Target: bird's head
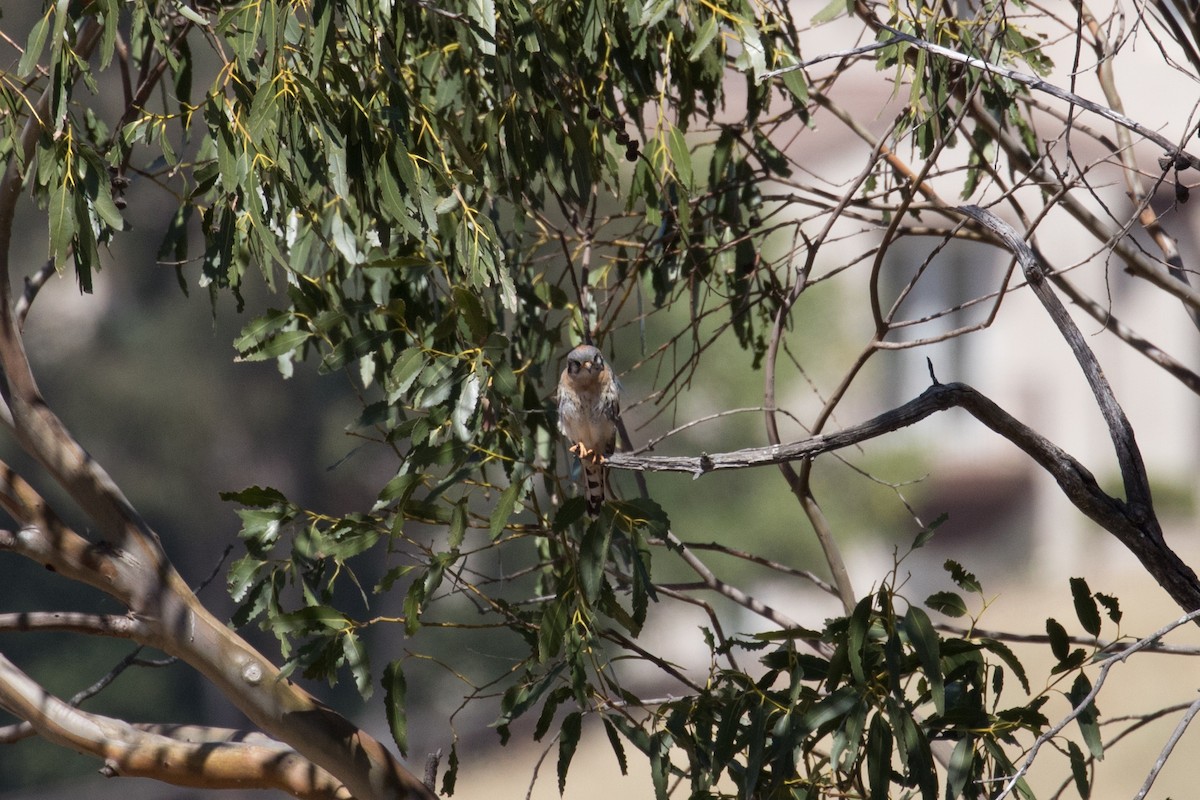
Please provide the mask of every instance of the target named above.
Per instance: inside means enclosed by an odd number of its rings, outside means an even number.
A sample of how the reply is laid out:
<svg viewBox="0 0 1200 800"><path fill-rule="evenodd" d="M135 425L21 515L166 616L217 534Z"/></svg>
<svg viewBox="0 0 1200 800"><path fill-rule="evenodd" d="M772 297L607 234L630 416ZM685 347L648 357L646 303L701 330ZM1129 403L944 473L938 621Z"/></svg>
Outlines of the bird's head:
<svg viewBox="0 0 1200 800"><path fill-rule="evenodd" d="M590 379L599 375L605 367L605 362L602 353L595 347L591 345L580 345L571 351L567 357L567 375L580 379Z"/></svg>

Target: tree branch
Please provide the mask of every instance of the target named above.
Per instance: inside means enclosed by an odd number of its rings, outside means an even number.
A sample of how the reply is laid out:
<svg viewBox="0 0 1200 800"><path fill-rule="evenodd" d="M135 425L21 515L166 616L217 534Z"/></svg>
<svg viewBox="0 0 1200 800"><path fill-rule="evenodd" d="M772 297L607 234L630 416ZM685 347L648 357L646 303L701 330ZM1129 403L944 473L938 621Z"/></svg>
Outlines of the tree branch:
<svg viewBox="0 0 1200 800"><path fill-rule="evenodd" d="M89 583L123 601L150 632L145 642L194 666L259 727L293 746L309 760L332 771L359 800L405 797L431 798L435 796L379 742L282 676L278 668L204 608L171 564L159 540L101 465L79 444L42 397L27 358L12 290L11 247L16 205L37 138L54 123L48 119L50 95L60 87L52 80L32 109L0 182L0 368L3 378L0 388L11 412L12 432L22 448L37 460L89 518L103 540L93 544L63 525L31 488L10 469L0 464L0 504L25 527L16 533L0 531L0 548L12 549L55 568L68 577ZM100 17L88 16L76 36L75 55L86 61L101 36Z"/></svg>
<svg viewBox="0 0 1200 800"><path fill-rule="evenodd" d="M1037 76L1009 68L924 40L881 23L875 22L877 28L890 34L892 38L847 50L824 55L779 69L762 73L763 80L801 69L832 58L864 54L903 42L948 60L1003 77L1087 110L1130 130L1152 141L1170 155L1174 166L1190 166L1200 170L1200 159L1179 148L1176 143L1123 114L1050 83Z"/></svg>
<svg viewBox="0 0 1200 800"><path fill-rule="evenodd" d="M355 764L355 797L434 797L419 780L402 767L380 743L283 677L275 666L207 612L168 563L163 574L147 573L147 565L132 553L109 542L89 542L63 523L34 489L0 461L0 507L23 525L18 531L0 530L0 548L15 551L69 578L99 588L129 606L139 623L135 640L165 651L196 667L211 680L262 729L304 740L297 748L314 764ZM189 616L182 627L164 626L162 607L176 607ZM0 670L0 692L6 677ZM161 580L153 592L150 581Z"/></svg>
<svg viewBox="0 0 1200 800"><path fill-rule="evenodd" d="M1039 255L1018 235L1017 231L991 212L974 205L963 205L958 210L995 234L1015 256L1025 275L1028 285L1045 309L1076 358L1092 391L1109 431L1117 456L1124 483L1127 502L1135 515L1145 515L1147 523L1157 530L1148 478L1132 427L1117 400L1096 358L1064 306L1046 280L1049 270Z"/></svg>
<svg viewBox="0 0 1200 800"><path fill-rule="evenodd" d="M769 620L782 628L793 628L800 627L798 623L786 615L747 594L737 587L727 583L719 578L672 532L668 531L665 535L667 546L678 553L685 562L701 579L707 588L724 596L733 602Z"/></svg>
<svg viewBox="0 0 1200 800"><path fill-rule="evenodd" d="M1136 351L1174 377L1194 393L1200 394L1200 375L1188 368L1175 358L1139 334L1115 316L1112 311L1084 294L1073 285L1060 273L1055 272L1050 276L1053 283L1078 307L1089 315L1115 336L1125 342ZM1195 314L1195 310L1185 305L1190 314Z"/></svg>
<svg viewBox="0 0 1200 800"><path fill-rule="evenodd" d="M1055 737L1092 704L1105 682L1109 672L1114 665L1123 662L1134 654L1155 644L1167 633L1189 622L1200 620L1200 610L1194 610L1173 622L1114 654L1109 656L1102 661L1100 671L1089 692L1065 717L1038 737L1030 749L1023 763L1013 775L1009 777L1000 793L996 795L995 800L1001 800L1013 791L1016 785L1033 764L1042 745Z"/></svg>
<svg viewBox="0 0 1200 800"><path fill-rule="evenodd" d="M138 640L149 635L149 631L142 621L131 615L118 615L69 612L19 612L0 614L0 632L57 631L106 636L117 638ZM0 541L7 540L14 535L8 531L0 531Z"/></svg>
<svg viewBox="0 0 1200 800"><path fill-rule="evenodd" d="M154 730L140 729L123 721L77 709L50 694L0 654L0 706L30 723L39 735L52 742L84 754L97 756L105 760L101 773L110 777L147 777L175 785L211 788L242 788L277 789L306 800L345 800L352 796L340 781L288 746L256 735L239 742L229 731L206 737L194 736L204 728L155 726Z"/></svg>
<svg viewBox="0 0 1200 800"><path fill-rule="evenodd" d="M1161 221L1151 205L1143 184L1129 130L1126 126L1117 125L1115 133L1119 146L1114 150L1120 159L1128 194L1143 227L1159 248L1171 274L1179 281L1189 285L1188 273L1183 267L1183 259L1176 242L1164 229ZM1107 102L1116 113L1124 114L1124 105L1116 86L1114 71L1115 52L1105 38L1098 22L1087 5L1080 0L1076 0L1082 22L1091 33L1096 60L1096 75ZM1200 310L1188 307L1188 311L1195 325L1200 326Z"/></svg>
<svg viewBox="0 0 1200 800"><path fill-rule="evenodd" d="M1162 749L1151 770L1133 800L1144 800L1149 793L1154 783L1178 742L1186 731L1191 722L1200 710L1200 699L1196 699L1188 708L1178 723Z"/></svg>
<svg viewBox="0 0 1200 800"><path fill-rule="evenodd" d="M1139 244L1127 235L1124 229L1110 229L1106 222L1096 215L1071 193L1056 193L1057 204L1074 218L1099 241L1106 243L1125 263L1130 272L1180 300L1190 313L1200 308L1200 292L1172 274L1173 265L1154 258L1142 250ZM1006 129L1001 127L986 108L976 99L972 100L974 118L1003 149L1013 167L1045 187L1056 187L1061 185L1060 176L1032 160L1020 144Z"/></svg>
<svg viewBox="0 0 1200 800"><path fill-rule="evenodd" d="M1200 584L1194 571L1165 544L1152 513L1148 519L1141 509L1133 509L1102 491L1090 471L1069 454L1018 420L971 387L960 383L938 384L909 402L858 425L786 444L692 457L672 456L636 456L617 452L607 461L608 468L663 472L682 472L698 477L712 471L773 465L788 461L800 460L861 443L909 426L937 412L958 406L989 428L1020 448L1056 480L1066 497L1087 516L1121 541L1184 610L1200 609Z"/></svg>
<svg viewBox="0 0 1200 800"><path fill-rule="evenodd" d="M964 384L937 384L909 402L860 424L830 433L817 435L790 443L696 456L644 456L618 452L609 457L606 463L610 468L652 472L679 472L691 474L694 479L712 471L776 465L810 458L864 442L909 426L937 412L963 404L962 396L975 391Z"/></svg>

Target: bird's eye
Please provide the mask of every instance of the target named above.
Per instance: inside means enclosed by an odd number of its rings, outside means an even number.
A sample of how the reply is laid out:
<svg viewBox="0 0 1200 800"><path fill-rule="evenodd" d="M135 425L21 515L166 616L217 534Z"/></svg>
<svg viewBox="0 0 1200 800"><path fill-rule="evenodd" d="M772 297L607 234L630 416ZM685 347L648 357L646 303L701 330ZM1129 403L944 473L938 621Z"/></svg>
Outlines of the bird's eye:
<svg viewBox="0 0 1200 800"><path fill-rule="evenodd" d="M597 367L602 367L604 362L602 356L596 355L593 360Z"/></svg>

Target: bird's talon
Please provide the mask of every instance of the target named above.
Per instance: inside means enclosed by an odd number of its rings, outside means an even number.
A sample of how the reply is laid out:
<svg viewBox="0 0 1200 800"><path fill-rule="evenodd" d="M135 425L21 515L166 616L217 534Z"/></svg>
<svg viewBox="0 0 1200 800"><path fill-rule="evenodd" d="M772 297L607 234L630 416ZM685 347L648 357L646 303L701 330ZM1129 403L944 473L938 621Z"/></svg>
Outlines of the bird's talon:
<svg viewBox="0 0 1200 800"><path fill-rule="evenodd" d="M598 465L606 463L608 459L603 453L597 450L592 450L586 447L583 443L579 442L568 447L568 452L577 455L580 461L587 461L594 465Z"/></svg>

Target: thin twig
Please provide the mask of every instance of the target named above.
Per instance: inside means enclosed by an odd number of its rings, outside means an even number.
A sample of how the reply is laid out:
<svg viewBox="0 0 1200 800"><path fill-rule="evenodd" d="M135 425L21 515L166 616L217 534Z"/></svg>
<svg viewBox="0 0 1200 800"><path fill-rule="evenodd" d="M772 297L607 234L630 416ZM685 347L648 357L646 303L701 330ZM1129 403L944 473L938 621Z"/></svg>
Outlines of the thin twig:
<svg viewBox="0 0 1200 800"><path fill-rule="evenodd" d="M672 532L668 531L665 537L670 548L676 551L689 567L700 576L705 585L712 590L783 628L793 628L800 627L799 623L784 614L749 595L740 589L721 580Z"/></svg>
<svg viewBox="0 0 1200 800"><path fill-rule="evenodd" d="M1022 634L976 628L967 628L946 624L936 624L935 629L961 638L970 637L992 639L1005 642L1039 644L1049 644L1053 638L1046 634ZM1125 647L1125 641L1111 641L1089 636L1067 636L1066 641L1071 644L1088 647L1095 646L1102 652L1114 652ZM1179 656L1200 656L1200 647L1181 645L1169 645L1157 643L1143 648L1143 652Z"/></svg>
<svg viewBox="0 0 1200 800"><path fill-rule="evenodd" d="M1039 77L995 64L924 40L881 23L878 28L891 34L892 38L859 47L851 51L841 52L819 57L783 68L762 73L763 80L801 69L828 59L874 51L902 42L955 62L1003 77L1026 86L1033 90L1042 92L1101 116L1152 141L1171 156L1176 167L1181 163L1200 170L1200 158L1189 154L1172 141L1125 115L1052 84Z"/></svg>
<svg viewBox="0 0 1200 800"><path fill-rule="evenodd" d="M1189 707L1166 742L1155 763L1134 800L1144 800L1152 787L1157 777L1169 758L1171 753L1193 719L1200 710L1200 699L1196 699Z"/></svg>
<svg viewBox="0 0 1200 800"><path fill-rule="evenodd" d="M822 579L811 571L797 568L771 560L759 555L729 547L715 542L706 543L694 542L686 542L687 547L697 550L705 550L722 554L748 561L781 573L801 578L811 583L822 591L837 597L837 589Z"/></svg>
<svg viewBox="0 0 1200 800"><path fill-rule="evenodd" d="M1115 151L1120 159L1128 193L1144 228L1159 248L1171 274L1185 284L1189 283L1187 272L1183 267L1183 259L1176 242L1164 229L1158 216L1150 205L1150 201L1144 187L1128 128L1118 125L1115 132L1119 146ZM1105 41L1097 21L1087 5L1080 0L1075 0L1081 19L1091 32L1097 57L1097 77L1108 104L1118 113L1124 113L1123 102L1117 90L1113 71L1114 53L1110 45ZM1194 325L1200 326L1200 310L1186 306Z"/></svg>
<svg viewBox="0 0 1200 800"><path fill-rule="evenodd" d="M35 274L25 278L25 287L21 298L17 301L14 312L19 330L23 329L26 318L38 293L51 276L57 274L56 264L54 258L47 260Z"/></svg>
<svg viewBox="0 0 1200 800"><path fill-rule="evenodd" d="M1147 648L1171 631L1200 617L1200 608L1189 613L1100 662L1101 669L1088 694L1061 720L1037 738L1021 766L1007 781L1001 791L993 800L1001 800L1009 794L1029 770L1042 746L1055 737L1090 706L1094 701L1105 681L1110 670L1115 664L1123 662L1135 653Z"/></svg>

